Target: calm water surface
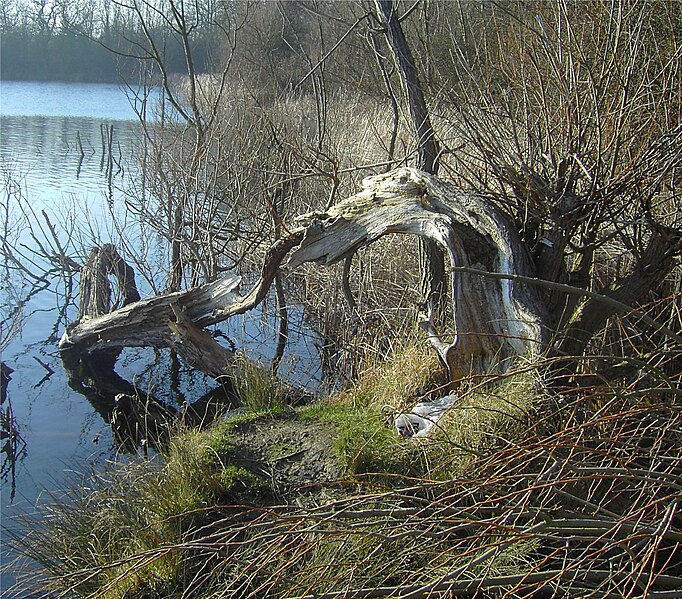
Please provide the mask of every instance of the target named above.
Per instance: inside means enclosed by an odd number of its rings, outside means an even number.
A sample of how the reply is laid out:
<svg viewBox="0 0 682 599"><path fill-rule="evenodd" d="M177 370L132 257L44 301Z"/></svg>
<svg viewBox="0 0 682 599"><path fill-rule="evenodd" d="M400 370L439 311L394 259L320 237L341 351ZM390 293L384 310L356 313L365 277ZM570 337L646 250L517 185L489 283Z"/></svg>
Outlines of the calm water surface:
<svg viewBox="0 0 682 599"><path fill-rule="evenodd" d="M9 207L7 215L1 215L10 225L22 222L22 211L35 213L35 221L46 227L41 213L44 209L64 246L71 249L94 236L102 242L117 241L108 221L109 207L121 207L124 190L135 181L137 170L135 157L139 146L139 127L136 115L125 93L116 85L13 82L0 83L0 205ZM2 360L14 370L3 409L10 403L25 449L12 469L6 459L3 463L2 496L3 527L14 527L12 515L61 490L80 472L100 469L107 460L117 459L110 428L84 397L69 388L56 346L66 323L76 318L75 299L62 318L66 286L57 278L50 280L50 287L32 295L23 308L20 331L6 344L9 316L30 290L13 277L11 287L3 273L0 303L3 332ZM213 384L192 372L183 372L175 389L168 389L169 363L163 360L153 365L150 351L129 352L116 364L120 376L153 390L156 396L173 403L183 391L190 402ZM228 332L235 341L267 358L273 354L275 335L272 324L258 314L229 324ZM294 379L308 377L317 367L316 350L309 335L292 332L287 352L291 357L282 366ZM0 546L3 558L1 597L20 597L11 591L16 576L5 568L12 557L4 534ZM26 229L11 227L2 231L15 246L36 247L36 242ZM103 133L113 127L115 167L108 169L103 150ZM26 266L37 271L44 264L25 262ZM10 180L21 189L18 194L6 184ZM292 321L302 320L302 314L292 314ZM54 371L52 375L40 362ZM15 200L22 197L22 207Z"/></svg>
<svg viewBox="0 0 682 599"><path fill-rule="evenodd" d="M76 230L83 226L82 210L92 214L106 237L105 216L111 199L118 200L126 176L134 175L136 166L133 158L138 137L137 117L126 96L118 86L104 85L15 82L0 83L0 165L2 184L0 203L7 208L8 240L25 252L22 263L36 273L45 265L33 258L29 248L36 248L36 242L22 223L22 213L35 213L38 222L46 226L40 211L45 210L65 247L72 249L62 223L67 222ZM49 287L31 296L21 312L21 326L8 343L8 317L30 292L30 287L21 285L15 276L10 287L3 271L1 308L3 334L2 361L13 369L3 410L11 406L16 424L25 445L14 466L2 455L2 507L3 527L13 527L11 515L28 510L48 493L58 493L77 470L83 472L115 457L109 427L83 397L70 389L58 355L56 341L63 331L65 319L60 317L65 287L58 279L51 279ZM106 162L102 158L102 134L113 126L116 164L111 173L111 186ZM13 596L14 575L5 569L12 557L7 550L7 540L4 534L1 541L3 551L2 596ZM64 318L72 320L75 308L72 304ZM43 233L36 231L39 240L44 241ZM54 371L52 375L40 362Z"/></svg>

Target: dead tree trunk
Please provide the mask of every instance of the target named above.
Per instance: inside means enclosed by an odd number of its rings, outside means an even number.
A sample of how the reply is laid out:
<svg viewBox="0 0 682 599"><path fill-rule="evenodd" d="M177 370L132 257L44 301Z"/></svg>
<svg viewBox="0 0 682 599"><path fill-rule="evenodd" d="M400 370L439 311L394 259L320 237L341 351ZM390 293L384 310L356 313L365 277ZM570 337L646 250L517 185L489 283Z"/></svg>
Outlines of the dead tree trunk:
<svg viewBox="0 0 682 599"><path fill-rule="evenodd" d="M418 168L430 174L437 174L438 143L431 123L422 87L414 64L414 60L397 15L395 4L389 0L375 0L376 11L381 25L385 29L385 33L398 68L408 104L410 116L416 133L418 146Z"/></svg>
<svg viewBox="0 0 682 599"><path fill-rule="evenodd" d="M120 297L120 306L124 306L141 299L136 286L134 271L121 257L114 246L110 244L105 244L100 247L93 248L81 272L81 288L79 308L79 319L106 314L111 311L112 307L111 287L108 276L113 275L117 281Z"/></svg>
<svg viewBox="0 0 682 599"><path fill-rule="evenodd" d="M406 39L396 11L396 4L390 0L375 0L377 18L384 30L398 70L407 101L411 121L416 134L418 158L416 167L427 173L436 175L438 171L439 145L432 126L426 101L411 51ZM443 307L443 295L445 291L445 263L442 249L436 241L422 237L420 244L421 291L425 307L425 316L433 325L435 316L434 311L439 312Z"/></svg>
<svg viewBox="0 0 682 599"><path fill-rule="evenodd" d="M415 169L403 168L386 174L367 178L363 183L364 189L322 213L310 213L299 218L299 227L273 245L266 255L260 279L246 295L240 296L236 289L240 278L232 276L183 292L171 293L133 303L103 316L83 319L69 326L60 343L62 350L93 352L114 347L139 346L173 347L197 367L216 377L230 370L230 354L199 329L252 309L264 299L280 266L290 269L311 261L329 265L339 261L388 233L414 234L436 242L448 256L452 265L512 275L533 276L525 248L509 220L482 196L457 189L431 175ZM431 319L425 318L422 326L453 378L499 366L515 356L535 354L543 349L545 337L543 329L544 315L534 287L518 284L509 279L484 277L452 271L450 275L454 338L445 342L438 333Z"/></svg>
<svg viewBox="0 0 682 599"><path fill-rule="evenodd" d="M289 269L310 261L331 264L388 233L415 234L436 242L447 255L452 266L473 267L483 271L528 276L534 275L526 249L511 222L484 197L457 189L433 176L415 169L403 168L386 174L368 178L363 181L364 190L321 214L314 213L300 217L306 228L301 245L293 251L287 262ZM535 355L544 348L546 333L543 327L545 316L536 288L518 284L510 280L488 278L452 271L449 279L455 337L448 342L442 339L429 315L425 316L421 324L453 379L474 372L481 372L503 364L517 355Z"/></svg>

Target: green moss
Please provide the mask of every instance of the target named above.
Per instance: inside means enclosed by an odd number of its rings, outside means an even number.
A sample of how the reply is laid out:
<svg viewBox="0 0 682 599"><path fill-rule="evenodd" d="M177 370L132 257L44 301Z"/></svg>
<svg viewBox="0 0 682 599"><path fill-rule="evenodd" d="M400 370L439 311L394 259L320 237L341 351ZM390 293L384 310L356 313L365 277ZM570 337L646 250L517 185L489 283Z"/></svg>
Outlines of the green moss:
<svg viewBox="0 0 682 599"><path fill-rule="evenodd" d="M351 474L380 473L403 476L415 476L423 473L421 454L421 449L398 436L392 424L394 415L417 401L418 389L432 386L439 370L437 361L431 352L418 343L406 343L404 347L393 355L390 362L376 364L368 368L350 388L332 397L300 410L300 418L334 424L338 434L333 445L334 451Z"/></svg>
<svg viewBox="0 0 682 599"><path fill-rule="evenodd" d="M400 411L408 409L417 402L417 397L408 395L410 387L406 381L428 380L425 372L420 376L410 377L407 368L423 365L412 353L403 353L381 371L370 371L351 388L336 396L302 409L299 413L301 418L334 424L338 432L332 448L351 474L378 473L442 480L464 475L476 461L478 457L513 438L525 428L528 413L537 399L536 379L532 373L520 373L509 376L486 387L477 387L471 390L461 389L459 393L460 399L439 422L427 439L403 439L397 435L392 423L395 415Z"/></svg>
<svg viewBox="0 0 682 599"><path fill-rule="evenodd" d="M269 494L271 490L266 481L243 468L232 465L224 467L220 472L220 481L226 493L236 499L251 501L255 498L261 497Z"/></svg>
<svg viewBox="0 0 682 599"><path fill-rule="evenodd" d="M333 424L338 432L333 444L333 451L352 475L372 472L411 475L415 472L412 463L412 447L407 444L397 435L387 419L387 414L379 410L373 405L364 405L354 397L346 395L342 402L337 398L319 402L300 411L300 417L305 420L310 420Z"/></svg>
<svg viewBox="0 0 682 599"><path fill-rule="evenodd" d="M212 460L215 458L215 454L225 453L231 451L234 447L233 434L237 425L235 419L224 419L217 422L204 433L203 433L206 445L206 449L211 451L206 451L206 458Z"/></svg>

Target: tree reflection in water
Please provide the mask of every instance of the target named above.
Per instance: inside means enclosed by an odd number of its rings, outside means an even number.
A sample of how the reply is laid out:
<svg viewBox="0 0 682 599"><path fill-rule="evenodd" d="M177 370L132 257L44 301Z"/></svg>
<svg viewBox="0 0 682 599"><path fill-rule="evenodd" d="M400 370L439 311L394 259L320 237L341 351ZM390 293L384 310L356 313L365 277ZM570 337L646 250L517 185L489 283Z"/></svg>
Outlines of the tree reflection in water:
<svg viewBox="0 0 682 599"><path fill-rule="evenodd" d="M221 414L238 406L238 399L231 382L227 380L219 387L211 390L190 404L185 403L181 409L159 400L122 377L113 369L119 353L98 352L96 356L77 352L62 352L62 359L68 378L68 383L71 388L85 397L97 412L111 427L117 450L125 452L147 451L148 447L156 451L163 450L172 432L184 426L191 427L207 426Z"/></svg>
<svg viewBox="0 0 682 599"><path fill-rule="evenodd" d="M14 500L16 489L16 463L26 455L27 445L20 433L8 394L8 387L13 369L0 361L0 438L3 447L0 451L3 455L0 470L0 478L3 483L10 483L10 501Z"/></svg>

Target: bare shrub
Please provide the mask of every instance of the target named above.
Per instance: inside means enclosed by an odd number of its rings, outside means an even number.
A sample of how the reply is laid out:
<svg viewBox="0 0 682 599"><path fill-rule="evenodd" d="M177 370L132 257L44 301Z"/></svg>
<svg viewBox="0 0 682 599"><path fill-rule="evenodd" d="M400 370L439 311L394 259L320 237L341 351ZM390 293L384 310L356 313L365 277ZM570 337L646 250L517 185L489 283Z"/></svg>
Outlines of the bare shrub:
<svg viewBox="0 0 682 599"><path fill-rule="evenodd" d="M675 293L665 281L674 266L672 256L679 253L679 160L681 154L679 41L674 33L681 17L675 3L565 3L471 5L463 3L432 25L440 40L448 39L450 65L444 73L460 73L454 86L442 79L435 105L437 127L447 147L441 166L456 182L484 192L513 218L535 262L538 278L563 283L613 297L633 306ZM549 315L548 326L559 333L555 348L558 354L576 356L584 351L607 353L617 348L621 317L609 325L610 335L594 337L606 324L613 311L596 302L547 290L545 294Z"/></svg>

